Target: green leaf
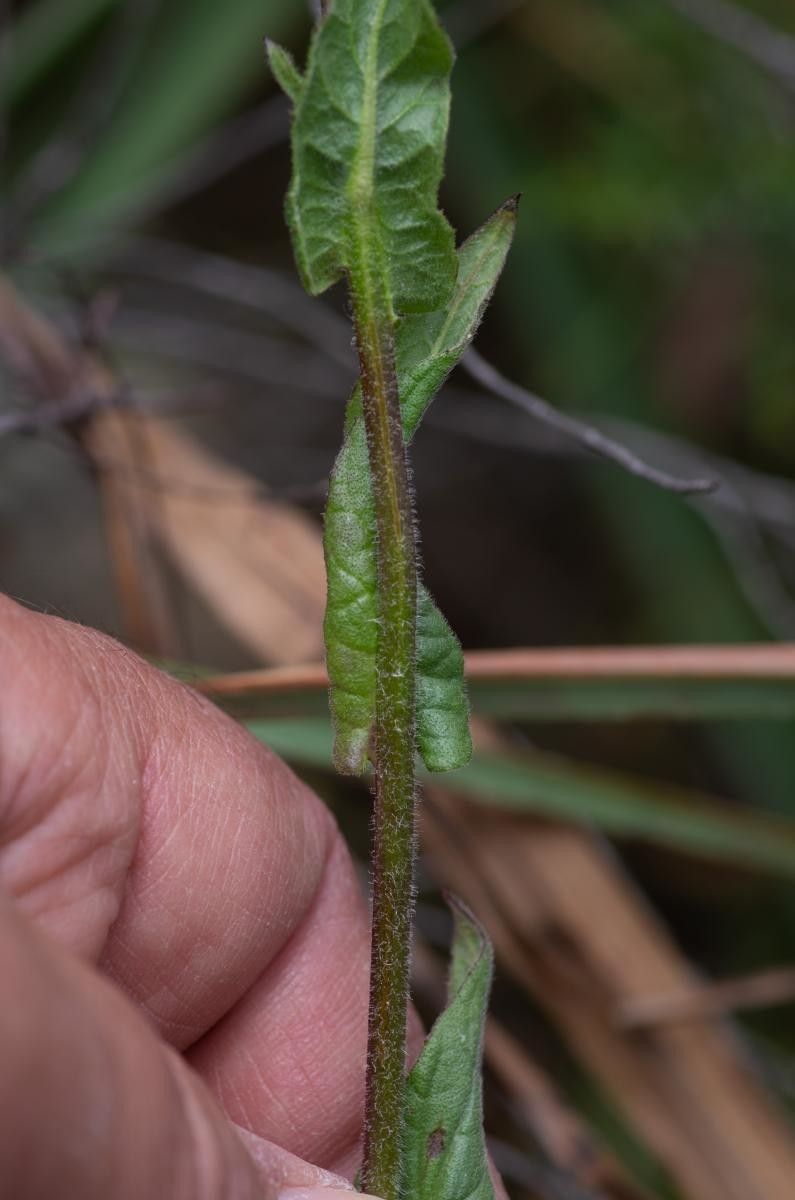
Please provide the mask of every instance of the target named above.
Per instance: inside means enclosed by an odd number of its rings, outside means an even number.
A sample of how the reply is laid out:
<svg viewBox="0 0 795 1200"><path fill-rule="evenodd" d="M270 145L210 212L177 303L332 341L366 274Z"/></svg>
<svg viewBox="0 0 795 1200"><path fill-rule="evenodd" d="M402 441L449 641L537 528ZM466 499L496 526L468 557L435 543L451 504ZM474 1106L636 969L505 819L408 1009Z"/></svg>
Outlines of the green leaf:
<svg viewBox="0 0 795 1200"><path fill-rule="evenodd" d="M266 44L268 62L275 79L285 93L294 104L298 103L303 87L303 79L291 55L283 48L268 40Z"/></svg>
<svg viewBox="0 0 795 1200"><path fill-rule="evenodd" d="M417 611L417 685L416 689L418 750L426 767L433 772L449 771L465 765L471 758L472 746L469 728L469 712L464 679L464 657L459 641L424 587L420 584Z"/></svg>
<svg viewBox="0 0 795 1200"><path fill-rule="evenodd" d="M364 769L375 706L377 611L377 574L375 518L359 387L350 402L346 425L347 436L332 474L326 513L325 536L328 588L325 628L332 711L336 732L335 762L342 772L357 773ZM456 287L446 310L406 317L397 326L396 355L405 438L409 441L439 387L473 338L503 266L515 226L516 203L512 199L460 247ZM463 765L472 753L463 680L463 657L459 643L424 588L420 587L418 602L417 655L417 738L421 755L429 770L444 771Z"/></svg>
<svg viewBox="0 0 795 1200"><path fill-rule="evenodd" d="M453 52L428 0L338 0L316 29L310 46L305 81L295 109L292 131L293 175L287 202L287 214L298 264L308 291L318 295L352 268L364 243L387 279L389 296L395 312L423 311L443 306L452 291L456 270L453 231L437 206L436 198L442 175L449 107L449 78Z"/></svg>
<svg viewBox="0 0 795 1200"><path fill-rule="evenodd" d="M355 297L363 286L388 325L400 313L395 352L405 436L410 439L427 405L472 338L501 268L511 239L517 205L511 200L454 255L452 230L436 207L448 120L451 49L427 0L337 0L312 37L304 81L282 51L270 49L272 68L295 104L292 132L293 175L286 205L295 253L307 290L317 294L348 273ZM340 771L359 772L365 768L375 709L379 603L375 519L360 391L349 405L346 442L334 470L326 515L326 551L329 591L325 629L333 712L337 734L335 758ZM471 752L461 649L445 621L421 586L417 603L417 741L426 766L437 771L464 764Z"/></svg>
<svg viewBox="0 0 795 1200"><path fill-rule="evenodd" d="M493 953L486 934L463 905L451 897L455 926L448 992L448 1006L438 1018L408 1079L402 1194L411 1200L495 1200L489 1172L482 1123L481 1068L484 1021L493 967Z"/></svg>
<svg viewBox="0 0 795 1200"><path fill-rule="evenodd" d="M795 879L795 822L728 803L708 794L547 754L513 751L509 754L476 752L466 770L450 778L449 784L456 792L482 804L593 826L618 839L626 838L665 845L671 849L789 879ZM316 718L247 722L253 734L296 765L331 768L332 739L328 720Z"/></svg>

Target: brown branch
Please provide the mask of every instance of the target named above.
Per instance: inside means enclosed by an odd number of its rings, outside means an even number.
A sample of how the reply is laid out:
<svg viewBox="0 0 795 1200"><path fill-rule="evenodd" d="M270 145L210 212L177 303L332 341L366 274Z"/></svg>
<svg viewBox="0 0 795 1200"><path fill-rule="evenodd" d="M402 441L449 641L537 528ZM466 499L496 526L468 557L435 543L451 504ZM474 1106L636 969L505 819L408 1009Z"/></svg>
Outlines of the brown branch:
<svg viewBox="0 0 795 1200"><path fill-rule="evenodd" d="M614 463L629 473L667 491L683 495L705 494L714 491L719 484L714 478L680 478L645 462L626 446L610 438L595 427L559 411L542 398L506 378L476 352L470 348L460 363L471 377L494 394L526 412L532 417L601 458Z"/></svg>

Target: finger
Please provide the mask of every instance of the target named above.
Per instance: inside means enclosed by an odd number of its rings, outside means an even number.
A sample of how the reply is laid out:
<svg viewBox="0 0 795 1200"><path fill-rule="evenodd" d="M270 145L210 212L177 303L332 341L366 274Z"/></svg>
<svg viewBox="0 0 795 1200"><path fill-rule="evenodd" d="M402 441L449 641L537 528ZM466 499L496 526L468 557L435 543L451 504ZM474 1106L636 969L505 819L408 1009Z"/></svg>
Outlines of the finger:
<svg viewBox="0 0 795 1200"><path fill-rule="evenodd" d="M173 1045L187 1047L229 1014L215 1037L208 1037L195 1058L235 1119L306 1158L352 1172L362 1114L367 1000L368 922L347 853L324 807L281 763L216 710L109 639L0 600L0 650L6 674L0 700L0 801L0 873L28 912L66 944L95 959L143 1006ZM416 1019L412 1025L413 1052L420 1046L421 1035Z"/></svg>
<svg viewBox="0 0 795 1200"><path fill-rule="evenodd" d="M268 1015L275 1028L310 1029L333 976L348 982L344 1003L324 1011L322 1040L293 1035L278 1051L277 1090L270 1082L270 1052L250 1043L246 1051L256 1066L261 1104L250 1086L245 1124L269 1139L290 1126L289 1148L306 1158L322 1147L321 1163L331 1163L357 1135L362 1113L367 999L368 921L347 854L328 812L289 770L228 718L105 637L0 601L0 655L4 664L4 687L0 696L0 828L3 838L0 872L22 906L67 945L93 957L143 1006L164 1036L181 1049L212 1027L256 983L266 982L270 966L317 921L327 934L315 964L308 960L301 975L305 1003L293 1007L287 992ZM308 1073L325 1083L315 1091L287 1086ZM217 1055L213 1075L220 1082L223 1063Z"/></svg>
<svg viewBox="0 0 795 1200"><path fill-rule="evenodd" d="M328 812L286 767L211 705L99 633L26 611L0 598L0 655L4 674L0 708L0 878L29 914L64 944L101 963L150 1014L163 1034L178 1047L188 1045L213 1025L252 984L291 937L312 904L337 835Z"/></svg>
<svg viewBox="0 0 795 1200"><path fill-rule="evenodd" d="M125 997L91 969L57 947L6 901L0 901L0 974L4 982L4 1001L0 1011L0 1110L3 1114L3 1135L0 1139L0 1172L4 1195L26 1200L56 1196L61 1200L244 1200L265 1200L312 1195L317 1187L325 1200L347 1194L343 1182L257 1139L248 1138L248 1149L182 1059L161 1041Z"/></svg>
<svg viewBox="0 0 795 1200"><path fill-rule="evenodd" d="M232 1119L302 1156L341 1171L355 1164L361 1128L369 976L366 932L361 928L359 889L347 855L340 849L334 852L310 913L283 950L238 1005L188 1053L189 1060L208 1081Z"/></svg>
<svg viewBox="0 0 795 1200"><path fill-rule="evenodd" d="M348 855L340 845L332 854L312 908L285 948L238 1005L187 1053L189 1061L206 1078L231 1118L302 1156L328 1165L342 1174L353 1174L359 1163L369 979L368 935L361 923L359 886ZM413 1009L410 1015L409 1050L412 1061L422 1046L423 1032ZM333 1121L318 1119L323 1114L334 1114ZM293 1100L288 1106L283 1100L288 1093Z"/></svg>

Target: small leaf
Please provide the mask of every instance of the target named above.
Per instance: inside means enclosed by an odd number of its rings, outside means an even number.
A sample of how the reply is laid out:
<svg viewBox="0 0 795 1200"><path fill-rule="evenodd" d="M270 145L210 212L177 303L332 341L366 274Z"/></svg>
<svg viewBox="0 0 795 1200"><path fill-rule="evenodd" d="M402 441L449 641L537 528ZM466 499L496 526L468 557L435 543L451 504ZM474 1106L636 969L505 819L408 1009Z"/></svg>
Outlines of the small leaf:
<svg viewBox="0 0 795 1200"><path fill-rule="evenodd" d="M483 1029L493 966L493 955L487 935L460 901L450 899L456 920L448 992L448 1006L437 1020L407 1081L407 1105L402 1194L412 1200L495 1200L489 1172L482 1123L481 1073Z"/></svg>
<svg viewBox="0 0 795 1200"><path fill-rule="evenodd" d="M282 47L267 39L266 48L269 65L276 81L294 105L299 102L303 87L303 79L290 53Z"/></svg>
<svg viewBox="0 0 795 1200"><path fill-rule="evenodd" d="M458 252L458 271L456 287L446 307L430 313L405 317L399 326L396 347L398 375L401 386L401 402L407 439L412 437L431 400L473 339L500 275L515 231L518 197L511 197L463 243Z"/></svg>
<svg viewBox="0 0 795 1200"><path fill-rule="evenodd" d="M469 762L473 750L469 726L469 711L464 680L464 658L460 642L422 584L418 594L417 619L417 737L419 752L428 771L441 772L457 769Z"/></svg>
<svg viewBox="0 0 795 1200"><path fill-rule="evenodd" d="M452 291L456 269L453 230L437 207L449 112L449 80L453 52L428 0L337 0L315 29L309 51L305 81L296 106L292 128L293 175L287 201L287 213L296 257L307 291L316 295L333 285L364 251L387 277L390 302L396 313L425 311L444 305ZM288 95L294 80L288 76Z"/></svg>
<svg viewBox="0 0 795 1200"><path fill-rule="evenodd" d="M375 520L359 388L349 402L345 441L332 473L326 512L325 537L328 589L325 631L332 711L336 732L335 763L340 771L357 774L365 768L375 705L377 613L377 571ZM403 318L397 329L396 354L405 436L410 439L439 387L470 343L502 269L515 227L516 202L508 201L458 251L459 266L456 286L447 310ZM434 771L451 770L466 763L471 753L461 647L425 589L421 586L418 597L417 657L417 733L419 750L427 767Z"/></svg>

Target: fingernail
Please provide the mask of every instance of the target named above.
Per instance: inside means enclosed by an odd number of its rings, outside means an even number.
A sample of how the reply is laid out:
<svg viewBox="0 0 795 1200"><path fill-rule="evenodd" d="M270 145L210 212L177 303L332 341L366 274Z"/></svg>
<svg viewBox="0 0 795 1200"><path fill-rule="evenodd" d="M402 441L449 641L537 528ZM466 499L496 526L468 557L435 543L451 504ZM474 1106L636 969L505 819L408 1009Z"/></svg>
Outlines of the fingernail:
<svg viewBox="0 0 795 1200"><path fill-rule="evenodd" d="M279 1192L278 1200L350 1200L353 1196L358 1200L378 1200L368 1194L356 1192L352 1189L343 1189L321 1186L323 1187L288 1187Z"/></svg>

